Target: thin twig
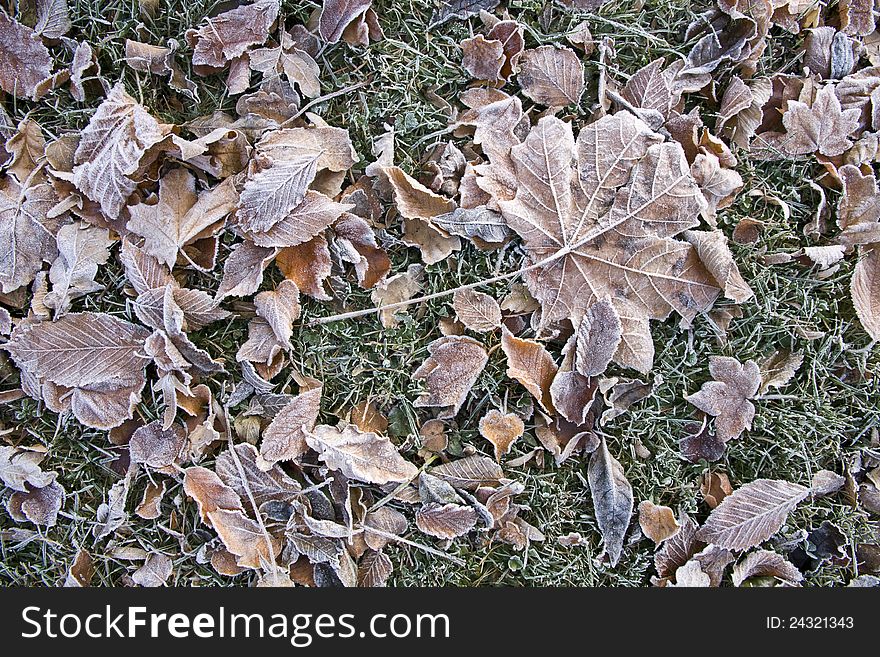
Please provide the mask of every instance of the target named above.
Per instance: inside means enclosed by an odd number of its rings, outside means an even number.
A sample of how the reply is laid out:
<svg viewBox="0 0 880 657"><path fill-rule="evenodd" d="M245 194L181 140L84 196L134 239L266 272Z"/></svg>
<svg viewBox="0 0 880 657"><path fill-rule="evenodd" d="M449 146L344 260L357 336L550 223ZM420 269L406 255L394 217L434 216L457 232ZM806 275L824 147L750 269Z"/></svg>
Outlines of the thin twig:
<svg viewBox="0 0 880 657"><path fill-rule="evenodd" d="M363 529L368 532L381 536L388 540L398 542L424 551L430 554L449 560L458 565L465 566L466 564L463 560L436 549L430 547L404 538L388 532L364 525Z"/></svg>
<svg viewBox="0 0 880 657"><path fill-rule="evenodd" d="M296 113L281 123L279 127L283 128L301 116L310 109L316 105L334 98L343 95L367 85L369 81L362 81L360 82L324 95L314 99L305 105Z"/></svg>

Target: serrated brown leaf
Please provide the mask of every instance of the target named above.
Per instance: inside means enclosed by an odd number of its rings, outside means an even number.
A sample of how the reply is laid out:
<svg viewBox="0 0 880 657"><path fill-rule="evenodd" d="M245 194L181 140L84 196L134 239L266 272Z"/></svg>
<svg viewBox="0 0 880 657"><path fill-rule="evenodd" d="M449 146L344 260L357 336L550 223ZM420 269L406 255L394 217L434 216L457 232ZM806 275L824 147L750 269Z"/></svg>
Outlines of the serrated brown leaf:
<svg viewBox="0 0 880 657"><path fill-rule="evenodd" d="M609 453L605 439L602 438L598 447L591 456L588 469L588 477L597 523L602 534L606 551L609 556L612 567L618 563L623 549L624 539L633 512L633 498L632 487L627 479L620 463Z"/></svg>
<svg viewBox="0 0 880 657"><path fill-rule="evenodd" d="M514 413L503 413L493 408L481 418L478 425L480 434L493 445L496 461L500 462L501 458L509 452L513 442L522 436L525 429L523 421Z"/></svg>
<svg viewBox="0 0 880 657"><path fill-rule="evenodd" d="M710 358L709 370L715 380L703 384L701 391L687 396L687 400L701 410L715 417L716 435L724 442L737 438L745 429L750 429L755 412L754 405L748 400L755 396L761 384L760 370L754 361L748 361L744 364L739 363L735 358L714 356Z"/></svg>
<svg viewBox="0 0 880 657"><path fill-rule="evenodd" d="M232 60L244 54L250 46L262 44L268 38L270 29L278 16L280 9L280 0L257 0L251 4L241 6L213 17L206 18L198 29L189 30L185 36L193 51L193 66L219 70Z"/></svg>
<svg viewBox="0 0 880 657"><path fill-rule="evenodd" d="M184 247L199 239L217 234L222 227L225 218L235 210L238 196L231 178L212 189L198 193L194 176L186 168L172 169L160 179L158 202L154 205L142 203L129 207L131 218L127 224L128 230L144 238L143 250L172 269Z"/></svg>
<svg viewBox="0 0 880 657"><path fill-rule="evenodd" d="M584 90L584 76L583 67L578 56L573 50L564 47L560 48L550 45L545 45L532 50L523 50L517 80L525 95L536 102L552 108L578 104Z"/></svg>
<svg viewBox="0 0 880 657"><path fill-rule="evenodd" d="M676 534L681 527L676 520L672 508L665 506L657 505L645 499L638 505L639 519L639 524L644 534L658 546L662 543Z"/></svg>
<svg viewBox="0 0 880 657"><path fill-rule="evenodd" d="M235 246L231 254L227 257L221 282L215 296L217 303L228 296L248 296L256 292L262 283L264 270L278 253L277 249L258 246L249 241L245 241Z"/></svg>
<svg viewBox="0 0 880 657"><path fill-rule="evenodd" d="M131 178L136 172L147 149L161 141L166 134L155 119L125 91L124 86L120 82L111 91L107 98L99 107L82 133L74 157L73 184L91 200L99 204L103 212L110 221L116 221L137 183Z"/></svg>
<svg viewBox="0 0 880 657"><path fill-rule="evenodd" d="M362 587L384 587L393 570L392 562L387 555L380 551L368 550L361 558L358 564L358 585Z"/></svg>
<svg viewBox="0 0 880 657"><path fill-rule="evenodd" d="M699 540L724 548L735 550L742 550L757 545L774 535L782 526L789 513L810 494L810 488L781 480L759 479L742 486L725 498L717 508L713 510L706 522L696 535Z"/></svg>
<svg viewBox="0 0 880 657"><path fill-rule="evenodd" d="M765 550L759 550L749 554L741 561L734 566L732 579L735 586L740 586L751 577L773 577L793 585L799 584L803 579L803 575L792 563L776 552Z"/></svg>
<svg viewBox="0 0 880 657"><path fill-rule="evenodd" d="M699 527L695 521L689 517L686 513L682 512L679 521L680 529L675 534L662 544L655 554L654 561L659 578L668 578L673 577L677 569L689 561L694 555L705 547L705 543L703 543L695 537Z"/></svg>
<svg viewBox="0 0 880 657"><path fill-rule="evenodd" d="M662 138L633 115L623 112L602 118L581 130L576 143L569 125L553 117L542 118L521 144L513 147L512 154L519 180L515 199L498 201L509 226L522 237L533 264L547 263L526 273L528 288L542 304L542 324L564 319L579 321L588 308L599 299L609 295L623 322L625 336L615 360L622 365L643 367L653 354L647 352L649 319L664 319L675 309L687 322L711 305L719 291L690 244L673 239L676 234L695 226L706 203L692 178L680 144L673 142L662 143ZM641 340L628 338L634 332Z"/></svg>
<svg viewBox="0 0 880 657"><path fill-rule="evenodd" d="M123 240L119 255L120 260L125 270L126 278L139 295L144 293L151 289L163 288L167 285L175 285L176 281L172 277L169 270L160 263L155 257L151 256L128 240Z"/></svg>
<svg viewBox="0 0 880 657"><path fill-rule="evenodd" d="M459 459L432 468L429 473L455 487L470 491L474 491L481 487L488 486L497 486L504 475L502 468L491 458L478 455L473 455Z"/></svg>
<svg viewBox="0 0 880 657"><path fill-rule="evenodd" d="M198 506L201 518L205 523L210 525L210 514L220 509L233 510L242 510L241 499L235 491L224 483L216 473L204 467L195 466L185 469L183 483L184 491L188 496L195 500Z"/></svg>
<svg viewBox="0 0 880 657"><path fill-rule="evenodd" d="M450 213L441 214L432 218L432 223L449 234L467 238L479 244L483 243L491 245L500 244L506 241L510 234L510 230L501 214L483 206L472 208L457 208Z"/></svg>
<svg viewBox="0 0 880 657"><path fill-rule="evenodd" d="M307 451L306 433L312 430L319 414L322 389L319 385L310 389L302 391L278 412L264 432L260 449L260 458L269 465L284 460L296 460Z"/></svg>
<svg viewBox="0 0 880 657"><path fill-rule="evenodd" d="M254 299L257 315L261 317L267 321L278 339L280 344L287 345L292 335L293 322L299 318L301 311L299 300L299 291L294 282L285 278L274 291L267 291L257 294Z"/></svg>
<svg viewBox="0 0 880 657"><path fill-rule="evenodd" d="M48 50L39 37L32 29L11 18L4 12L0 12L0 88L14 96L36 100L40 83L50 76L53 60Z"/></svg>
<svg viewBox="0 0 880 657"><path fill-rule="evenodd" d="M488 332L500 327L502 318L501 309L496 300L487 294L466 289L456 291L453 297L453 307L458 318L467 328L476 332Z"/></svg>
<svg viewBox="0 0 880 657"><path fill-rule="evenodd" d="M849 136L857 130L859 125L860 110L856 108L842 109L841 104L832 86L825 86L818 90L811 106L796 100L789 100L787 110L782 118L787 136L784 146L785 152L792 155L805 155L817 152L828 157L837 156L848 150L852 143Z"/></svg>
<svg viewBox="0 0 880 657"><path fill-rule="evenodd" d="M448 504L430 503L422 506L416 513L415 517L416 525L420 531L430 536L443 539L453 539L466 534L475 528L478 518L477 512L471 507L457 504Z"/></svg>
<svg viewBox="0 0 880 657"><path fill-rule="evenodd" d="M413 380L425 379L427 390L414 403L414 407L435 407L441 409L440 419L454 417L458 412L474 384L479 377L488 361L488 355L482 344L471 338L463 336L444 336L432 342L428 347L429 356L413 374Z"/></svg>
<svg viewBox="0 0 880 657"><path fill-rule="evenodd" d="M536 341L518 338L504 327L502 337L502 348L507 358L507 376L516 380L522 384L542 406L546 410L552 414L554 410L551 392L551 387L558 368L551 355L544 346Z"/></svg>
<svg viewBox="0 0 880 657"><path fill-rule="evenodd" d="M306 432L306 441L309 447L318 452L318 456L329 468L340 471L346 476L360 481L382 485L391 482L403 482L413 479L418 473L417 468L403 458L388 438L369 432L362 432L354 425L347 425L341 429L325 425L318 425L312 431Z"/></svg>
<svg viewBox="0 0 880 657"><path fill-rule="evenodd" d="M256 244L265 247L292 247L306 243L319 236L327 228L339 219L351 206L347 204L338 203L321 193L310 190L305 193L302 202L293 209L288 216L281 219L265 232L247 232L246 236Z"/></svg>

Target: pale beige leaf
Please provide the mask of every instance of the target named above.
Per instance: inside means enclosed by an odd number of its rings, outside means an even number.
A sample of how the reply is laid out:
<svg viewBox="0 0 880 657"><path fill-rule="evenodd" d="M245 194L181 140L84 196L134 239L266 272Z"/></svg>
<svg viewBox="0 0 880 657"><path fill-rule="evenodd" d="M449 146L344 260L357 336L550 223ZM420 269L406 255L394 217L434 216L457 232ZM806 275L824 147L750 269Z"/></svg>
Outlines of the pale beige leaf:
<svg viewBox="0 0 880 657"><path fill-rule="evenodd" d="M297 460L307 451L306 432L312 430L319 414L322 388L319 386L303 391L289 402L273 419L264 432L260 449L260 456L263 462L271 465L279 461Z"/></svg>
<svg viewBox="0 0 880 657"><path fill-rule="evenodd" d="M243 472L243 477L229 449L218 456L215 466L216 473L222 481L244 499L248 498L249 491L258 507L270 501L288 503L300 496L301 486L278 466L273 466L264 471L260 466L262 465L259 454L253 445L245 443L234 446Z"/></svg>
<svg viewBox="0 0 880 657"><path fill-rule="evenodd" d="M558 368L551 355L544 346L535 341L516 337L504 327L502 337L502 348L507 358L507 376L516 380L522 384L542 406L547 412L554 413L554 407L552 402L551 387Z"/></svg>
<svg viewBox="0 0 880 657"><path fill-rule="evenodd" d="M725 498L717 508L713 510L703 527L695 534L699 540L724 548L740 550L755 546L771 537L781 528L789 513L810 494L810 489L800 485L778 480L758 479L741 487Z"/></svg>
<svg viewBox="0 0 880 657"><path fill-rule="evenodd" d="M119 255L120 259L125 269L126 279L140 296L151 289L163 288L168 285L176 285L175 279L171 276L170 271L155 258L128 240L123 240Z"/></svg>
<svg viewBox="0 0 880 657"><path fill-rule="evenodd" d="M56 237L59 255L50 268L49 275L52 288L43 301L47 307L54 308L56 318L66 313L72 301L87 294L104 288L94 280L100 265L106 264L110 256L109 248L112 244L108 230L75 222L61 227Z"/></svg>
<svg viewBox="0 0 880 657"><path fill-rule="evenodd" d="M301 202L286 216L277 221L273 226L263 232L249 231L245 235L256 244L263 247L291 247L306 243L316 237L343 215L346 211L351 209L352 205L339 203L320 193L309 189Z"/></svg>
<svg viewBox="0 0 880 657"><path fill-rule="evenodd" d="M412 264L406 270L389 278L375 286L371 294L371 300L378 306L382 306L407 301L416 295L421 289L424 270L423 265ZM394 315L404 309L383 309L379 315L382 325L388 329L397 326L398 321Z"/></svg>
<svg viewBox="0 0 880 657"><path fill-rule="evenodd" d="M0 181L0 289L6 294L30 283L41 269L44 261L50 262L58 255L55 235L59 226L58 220L49 219L47 215L57 201L51 184L41 184L23 189L11 178Z"/></svg>
<svg viewBox="0 0 880 657"><path fill-rule="evenodd" d="M455 487L470 491L474 491L481 487L488 486L497 486L504 475L502 468L491 458L479 455L472 455L431 468L429 473Z"/></svg>
<svg viewBox="0 0 880 657"><path fill-rule="evenodd" d="M111 221L118 218L137 182L130 177L136 172L147 149L160 141L165 135L157 121L125 91L124 87L120 82L112 90L105 101L100 105L87 126L83 131L74 157L73 184L91 200L99 204L103 212Z"/></svg>
<svg viewBox="0 0 880 657"><path fill-rule="evenodd" d="M778 350L760 363L761 381L761 386L758 390L759 394L764 394L772 388L781 388L790 382L804 361L803 353L799 352L792 353L786 350Z"/></svg>
<svg viewBox="0 0 880 657"><path fill-rule="evenodd" d="M171 559L164 555L159 553L155 553L149 555L143 565L132 574L132 579L136 585L147 587L162 587L171 576L173 571L173 565Z"/></svg>
<svg viewBox="0 0 880 657"><path fill-rule="evenodd" d="M832 85L828 85L819 89L811 106L797 100L788 100L788 107L782 118L788 136L783 145L785 152L791 155L803 155L815 153L831 157L837 156L848 150L852 143L849 136L857 130L861 112L857 107L843 110Z"/></svg>
<svg viewBox="0 0 880 657"><path fill-rule="evenodd" d="M26 484L34 488L42 488L49 485L56 478L56 474L51 472L43 472L39 465L46 457L45 452L33 451L5 445L0 445L0 477L5 485L17 491L26 492L30 489Z"/></svg>
<svg viewBox="0 0 880 657"><path fill-rule="evenodd" d="M217 303L228 296L248 296L256 292L262 283L264 270L276 255L277 249L258 246L248 240L234 247L232 252L226 260L222 279L215 296Z"/></svg>
<svg viewBox="0 0 880 657"><path fill-rule="evenodd" d="M671 587L707 588L711 586L711 580L709 576L703 572L700 562L695 559L693 559L677 569L675 573L675 582L667 585Z"/></svg>
<svg viewBox="0 0 880 657"><path fill-rule="evenodd" d="M228 179L213 189L197 193L195 178L187 169L179 168L170 170L160 181L159 198L155 205L140 203L129 208L131 218L127 224L128 231L144 237L143 250L172 269L184 247L198 239L214 235L221 229L226 216L234 211L238 198L232 178Z"/></svg>
<svg viewBox="0 0 880 657"><path fill-rule="evenodd" d="M504 46L500 40L487 40L484 35L479 34L461 42L462 54L462 66L471 77L477 80L484 80L492 82L501 79L501 70L505 61Z"/></svg>
<svg viewBox="0 0 880 657"><path fill-rule="evenodd" d="M740 562L734 565L732 579L735 586L740 586L748 579L754 577L773 577L793 585L799 584L803 579L803 575L793 564L778 553L767 550L759 550L749 554Z"/></svg>
<svg viewBox="0 0 880 657"><path fill-rule="evenodd" d="M852 278L850 290L854 306L861 324L873 341L880 341L880 249L875 245L865 249L860 260L856 265Z"/></svg>
<svg viewBox="0 0 880 657"><path fill-rule="evenodd" d="M165 480L161 480L158 484L148 483L144 491L142 498L135 511L136 515L144 519L151 520L157 519L160 515L160 508L166 492Z"/></svg>
<svg viewBox="0 0 880 657"><path fill-rule="evenodd" d="M455 203L450 200L435 193L407 174L397 166L389 166L382 169L393 187L397 210L404 218L428 220L434 217L451 212L455 209Z"/></svg>
<svg viewBox="0 0 880 657"><path fill-rule="evenodd" d="M500 327L502 318L501 309L496 300L487 294L469 290L458 290L453 297L453 307L458 318L468 329L478 332L488 332Z"/></svg>
<svg viewBox="0 0 880 657"><path fill-rule="evenodd" d="M337 43L341 38L346 27L370 8L373 0L324 0L318 22L318 28L321 38L329 44Z"/></svg>
<svg viewBox="0 0 880 657"><path fill-rule="evenodd" d="M699 257L711 275L720 285L723 290L725 297L738 303L743 303L753 297L754 293L746 281L742 277L730 251L727 237L718 229L710 231L696 231L688 230L683 233L684 239L694 246Z"/></svg>
<svg viewBox="0 0 880 657"><path fill-rule="evenodd" d="M311 431L306 433L306 443L318 453L319 459L332 469L340 471L346 476L360 481L382 485L391 482L402 482L412 480L418 473L418 469L400 456L395 446L387 438L374 433L362 432L354 425L347 425L341 429L325 425L318 425Z"/></svg>
<svg viewBox="0 0 880 657"><path fill-rule="evenodd" d="M615 354L621 341L622 331L621 318L608 297L599 300L590 307L581 321L576 333L575 354L575 365L578 372L585 377L597 376L605 371Z"/></svg>
<svg viewBox="0 0 880 657"><path fill-rule="evenodd" d="M154 421L136 430L133 434L129 443L129 453L133 462L143 464L158 469L164 468L179 463L186 445L186 432L183 426L175 423L168 430L163 430L161 421Z"/></svg>
<svg viewBox="0 0 880 657"><path fill-rule="evenodd" d="M549 107L562 107L572 104L578 104L584 90L584 72L578 56L573 50L564 47L560 48L550 45L545 45L532 50L525 50L522 54L517 80L525 95L536 102Z"/></svg>
<svg viewBox="0 0 880 657"><path fill-rule="evenodd" d="M427 390L414 403L414 407L433 407L441 409L440 418L451 418L457 414L474 384L479 377L488 361L488 355L482 344L471 338L463 336L444 336L432 342L428 347L429 356L413 374L413 380L424 379Z"/></svg>

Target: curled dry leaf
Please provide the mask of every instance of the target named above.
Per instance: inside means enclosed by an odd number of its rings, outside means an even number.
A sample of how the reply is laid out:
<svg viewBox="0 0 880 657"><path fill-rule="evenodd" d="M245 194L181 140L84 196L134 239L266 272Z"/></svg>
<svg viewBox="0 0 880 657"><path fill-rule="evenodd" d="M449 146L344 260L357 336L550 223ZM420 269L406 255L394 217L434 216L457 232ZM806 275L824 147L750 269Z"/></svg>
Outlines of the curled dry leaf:
<svg viewBox="0 0 880 657"><path fill-rule="evenodd" d="M453 307L459 320L469 329L478 332L488 332L500 327L502 318L501 309L496 300L487 294L466 289L455 292L453 299Z"/></svg>
<svg viewBox="0 0 880 657"><path fill-rule="evenodd" d="M328 43L337 43L343 36L344 32L348 26L371 7L372 0L324 0L318 21L318 30L322 39Z"/></svg>
<svg viewBox="0 0 880 657"><path fill-rule="evenodd" d="M384 280L391 267L391 262L385 250L377 244L375 234L369 224L363 219L353 214L345 212L332 227L333 234L335 238L335 246L339 249L342 259L353 264L360 285L366 289L372 288Z"/></svg>
<svg viewBox="0 0 880 657"><path fill-rule="evenodd" d="M523 421L514 413L503 413L493 408L479 420L479 433L493 445L496 461L500 462L501 458L509 452L513 442L522 436L525 428Z"/></svg>
<svg viewBox="0 0 880 657"><path fill-rule="evenodd" d="M288 279L284 279L274 291L268 291L257 294L254 299L257 314L269 324L278 340L283 345L287 345L292 337L293 322L299 318L301 310L299 302L299 291L295 283Z"/></svg>
<svg viewBox="0 0 880 657"><path fill-rule="evenodd" d="M712 276L721 286L725 297L737 303L743 303L753 297L754 293L739 271L728 246L728 240L721 230L703 231L694 231L688 230L683 235L684 239L693 245L698 255Z"/></svg>
<svg viewBox="0 0 880 657"><path fill-rule="evenodd" d="M495 81L501 78L501 70L505 60L504 46L500 40L487 40L481 33L474 37L461 41L462 54L462 66L471 77L477 80Z"/></svg>
<svg viewBox="0 0 880 657"><path fill-rule="evenodd" d="M48 485L25 492L14 492L7 501L7 509L12 517L19 522L28 521L43 527L53 527L57 521L58 514L63 504L65 493L64 489L58 482L53 480Z"/></svg>
<svg viewBox="0 0 880 657"><path fill-rule="evenodd" d="M803 362L803 354L799 352L792 353L785 350L778 350L760 363L761 385L758 391L760 395L767 392L772 388L780 388L788 384L794 376Z"/></svg>
<svg viewBox="0 0 880 657"><path fill-rule="evenodd" d="M713 510L703 527L697 533L697 539L724 548L742 550L757 545L775 534L782 526L789 513L810 494L810 489L801 485L779 480L760 479L742 486L726 497L717 508Z"/></svg>
<svg viewBox="0 0 880 657"><path fill-rule="evenodd" d="M740 562L734 566L732 579L735 586L740 586L748 579L754 577L773 577L793 585L799 584L803 579L802 573L790 562L778 553L767 550L759 550L749 554Z"/></svg>
<svg viewBox="0 0 880 657"><path fill-rule="evenodd" d="M564 47L560 48L550 45L545 45L533 50L523 50L517 80L525 95L536 102L552 108L578 104L584 90L584 72L578 56L573 50Z"/></svg>
<svg viewBox="0 0 880 657"><path fill-rule="evenodd" d="M416 525L420 531L434 537L444 539L452 539L462 536L475 528L478 518L477 512L471 507L452 503L448 504L441 504L433 502L421 507L415 516Z"/></svg>
<svg viewBox="0 0 880 657"><path fill-rule="evenodd" d="M622 553L625 536L633 512L633 498L632 487L627 479L620 463L609 453L605 439L602 438L598 447L591 456L588 471L588 479L593 500L597 523L602 534L606 551L609 556L612 567L617 565Z"/></svg>
<svg viewBox="0 0 880 657"><path fill-rule="evenodd" d="M113 244L107 229L94 227L75 222L61 227L56 237L59 255L51 266L49 273L52 289L42 301L47 307L54 308L56 318L68 311L72 300L102 289L103 286L95 282L99 265L106 264L110 256L109 247Z"/></svg>
<svg viewBox="0 0 880 657"><path fill-rule="evenodd" d="M677 533L680 527L676 520L672 509L666 506L657 505L645 499L638 505L639 517L639 524L644 534L656 544L659 545Z"/></svg>
<svg viewBox="0 0 880 657"><path fill-rule="evenodd" d="M742 364L730 357L712 356L710 360L709 370L715 380L703 384L700 391L685 397L688 401L704 412L716 417L716 435L724 442L737 438L745 429L750 429L755 412L754 405L748 400L755 396L761 384L761 377L758 365L753 360Z"/></svg>
<svg viewBox="0 0 880 657"><path fill-rule="evenodd" d="M341 471L345 476L362 481L381 485L391 482L404 482L413 479L418 473L417 468L402 458L395 447L388 438L369 432L362 432L354 425L347 425L341 429L325 425L318 425L311 431L306 433L306 443L318 453L318 457L330 468Z"/></svg>
<svg viewBox="0 0 880 657"><path fill-rule="evenodd" d="M517 338L504 327L502 338L502 348L508 360L507 376L520 382L532 395L546 411L552 414L554 410L551 392L551 387L557 372L558 368L551 354L540 344L532 340Z"/></svg>
<svg viewBox="0 0 880 657"><path fill-rule="evenodd" d="M163 429L161 421L154 421L136 430L132 435L129 445L129 451L132 462L139 463L158 469L169 467L179 462L187 442L185 429L179 424L174 424L168 430Z"/></svg>
<svg viewBox="0 0 880 657"><path fill-rule="evenodd" d="M731 494L733 490L729 478L725 473L711 472L707 472L701 477L700 490L701 494L709 507L713 509L717 507L725 497Z"/></svg>
<svg viewBox="0 0 880 657"><path fill-rule="evenodd" d="M413 404L417 407L433 407L440 408L440 418L451 418L457 414L474 384L479 377L488 361L488 355L482 344L471 338L463 336L444 336L434 341L428 346L429 356L413 374L413 380L424 379L427 389Z"/></svg>

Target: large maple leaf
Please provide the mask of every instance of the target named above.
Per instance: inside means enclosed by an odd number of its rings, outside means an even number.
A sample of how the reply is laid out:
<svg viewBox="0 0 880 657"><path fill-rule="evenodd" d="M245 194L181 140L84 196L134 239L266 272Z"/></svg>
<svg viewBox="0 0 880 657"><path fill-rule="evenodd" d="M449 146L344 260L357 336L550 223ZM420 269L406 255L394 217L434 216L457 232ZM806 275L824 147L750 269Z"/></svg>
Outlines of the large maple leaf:
<svg viewBox="0 0 880 657"><path fill-rule="evenodd" d="M510 151L519 181L514 199L498 201L508 225L520 235L532 262L525 276L530 291L542 303L542 324L568 318L577 324L591 304L608 296L621 319L622 338L615 357L617 362L646 372L651 366L653 351L648 320L667 318L674 310L688 323L696 314L709 308L720 292L717 283L702 264L693 246L673 237L697 225L705 202L690 172L680 144L666 141L632 114L620 113L602 118L581 130L576 141L570 125L554 117L544 117L531 129L525 140Z"/></svg>

